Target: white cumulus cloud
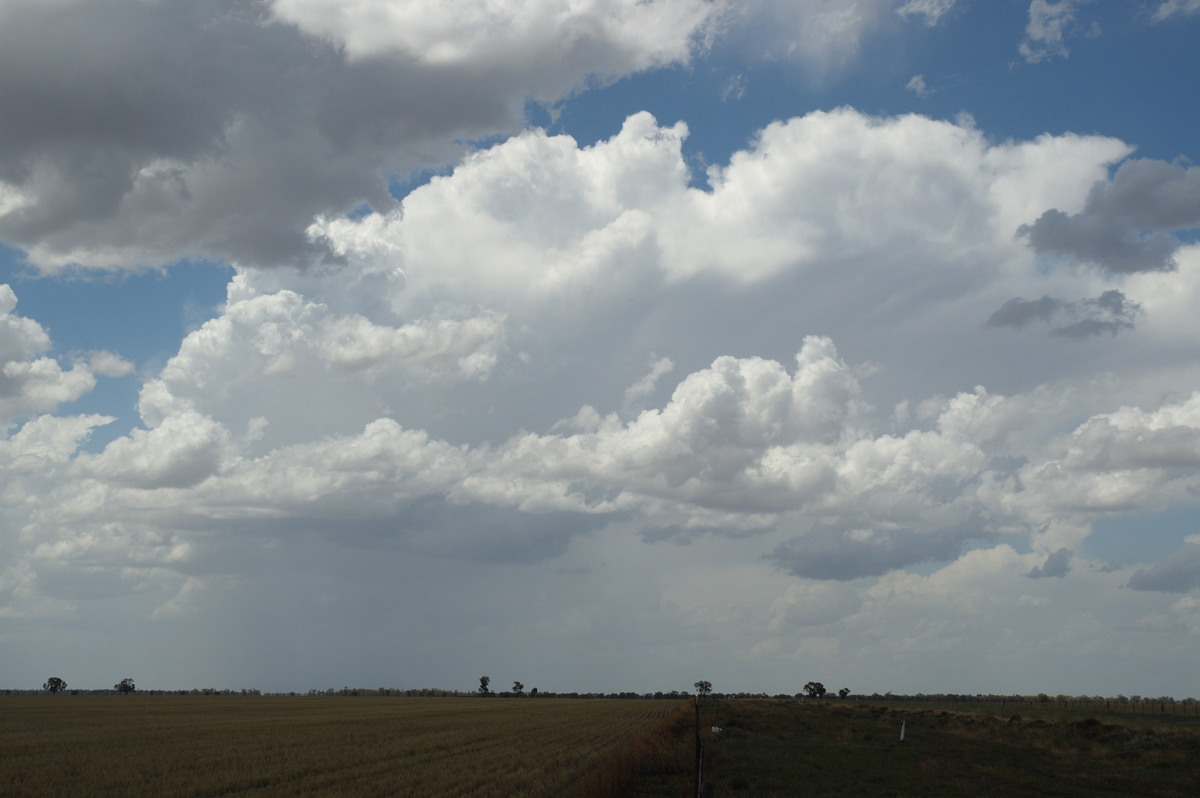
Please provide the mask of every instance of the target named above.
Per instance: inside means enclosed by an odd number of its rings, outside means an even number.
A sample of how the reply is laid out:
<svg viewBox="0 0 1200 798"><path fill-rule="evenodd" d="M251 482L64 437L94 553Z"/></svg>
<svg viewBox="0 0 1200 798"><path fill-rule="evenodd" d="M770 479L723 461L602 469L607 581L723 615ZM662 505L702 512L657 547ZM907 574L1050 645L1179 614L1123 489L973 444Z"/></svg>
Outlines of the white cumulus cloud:
<svg viewBox="0 0 1200 798"><path fill-rule="evenodd" d="M65 371L56 359L39 355L51 348L50 337L37 321L15 314L17 296L9 285L0 283L0 428L26 416L55 410L60 404L76 399L92 390L96 380L87 365L78 363ZM101 372L109 371L102 359Z"/></svg>

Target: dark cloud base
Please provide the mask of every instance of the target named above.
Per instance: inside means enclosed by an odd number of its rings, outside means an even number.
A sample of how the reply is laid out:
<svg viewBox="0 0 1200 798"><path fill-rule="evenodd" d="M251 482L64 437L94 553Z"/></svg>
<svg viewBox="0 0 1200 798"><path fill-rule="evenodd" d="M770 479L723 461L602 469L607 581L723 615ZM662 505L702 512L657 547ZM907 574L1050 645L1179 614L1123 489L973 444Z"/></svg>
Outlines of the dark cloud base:
<svg viewBox="0 0 1200 798"><path fill-rule="evenodd" d="M1069 257L1095 266L1114 275L1154 271L1167 271L1176 268L1175 256L1181 241L1170 232L1200 227L1200 170L1158 160L1128 160L1119 167L1111 182L1095 184L1080 214L1069 214L1057 209L1046 210L1034 223L1021 226L1017 233L1038 253Z"/></svg>
<svg viewBox="0 0 1200 798"><path fill-rule="evenodd" d="M1054 335L1072 338L1083 338L1106 334L1114 336L1120 332L1134 329L1136 319L1143 314L1142 305L1128 300L1120 290L1108 290L1098 297L1074 301L1069 301L1046 296L1036 300L1025 300L1019 297L1010 300L994 312L984 325L988 327L1007 327L1022 328L1034 322L1040 322L1050 325Z"/></svg>
<svg viewBox="0 0 1200 798"><path fill-rule="evenodd" d="M777 567L798 577L847 581L869 576L879 576L896 569L919 563L952 561L958 557L966 542L961 531L952 529L923 532L907 529L877 532L865 539L859 540L839 529L820 529L782 543L766 559Z"/></svg>
<svg viewBox="0 0 1200 798"><path fill-rule="evenodd" d="M1149 569L1140 569L1133 574L1127 584L1130 589L1142 591L1154 591L1174 593L1187 593L1200 587L1200 543L1184 543L1180 549Z"/></svg>

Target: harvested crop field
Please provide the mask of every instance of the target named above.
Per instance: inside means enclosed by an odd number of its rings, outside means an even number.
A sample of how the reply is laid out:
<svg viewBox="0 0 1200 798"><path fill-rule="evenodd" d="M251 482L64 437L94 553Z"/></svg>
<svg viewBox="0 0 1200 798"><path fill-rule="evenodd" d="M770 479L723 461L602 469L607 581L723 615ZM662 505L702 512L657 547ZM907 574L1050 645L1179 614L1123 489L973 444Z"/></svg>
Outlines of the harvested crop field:
<svg viewBox="0 0 1200 798"><path fill-rule="evenodd" d="M149 696L58 696L0 697L0 795L121 796L319 795L406 796L529 796L613 794L624 778L677 765L679 729L691 722L690 707L673 701L580 699Z"/></svg>

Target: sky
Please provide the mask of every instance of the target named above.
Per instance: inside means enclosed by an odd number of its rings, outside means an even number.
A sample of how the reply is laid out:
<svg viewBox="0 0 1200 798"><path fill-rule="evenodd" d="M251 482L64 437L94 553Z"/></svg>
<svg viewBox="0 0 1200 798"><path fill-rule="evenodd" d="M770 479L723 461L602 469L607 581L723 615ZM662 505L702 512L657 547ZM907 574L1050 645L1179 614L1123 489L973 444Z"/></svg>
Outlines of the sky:
<svg viewBox="0 0 1200 798"><path fill-rule="evenodd" d="M297 0L0 0L0 688L35 688L53 674L75 687L216 688L300 691L347 686L474 690L481 675L546 691L671 691L707 678L718 692L798 693L810 679L857 692L1195 696L1200 636L1200 109L1200 2L1192 0Z"/></svg>

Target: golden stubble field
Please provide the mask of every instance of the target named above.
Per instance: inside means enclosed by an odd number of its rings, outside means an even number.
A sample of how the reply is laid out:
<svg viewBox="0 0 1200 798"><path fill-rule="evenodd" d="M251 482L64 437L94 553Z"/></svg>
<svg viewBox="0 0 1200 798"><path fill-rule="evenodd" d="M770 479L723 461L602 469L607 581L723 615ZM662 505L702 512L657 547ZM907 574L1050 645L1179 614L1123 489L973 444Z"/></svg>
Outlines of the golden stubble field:
<svg viewBox="0 0 1200 798"><path fill-rule="evenodd" d="M223 795L460 796L531 796L611 794L621 781L658 766L670 768L678 757L678 730L689 722L690 706L674 701L581 699L473 698L22 695L0 697L0 796L219 796Z"/></svg>

